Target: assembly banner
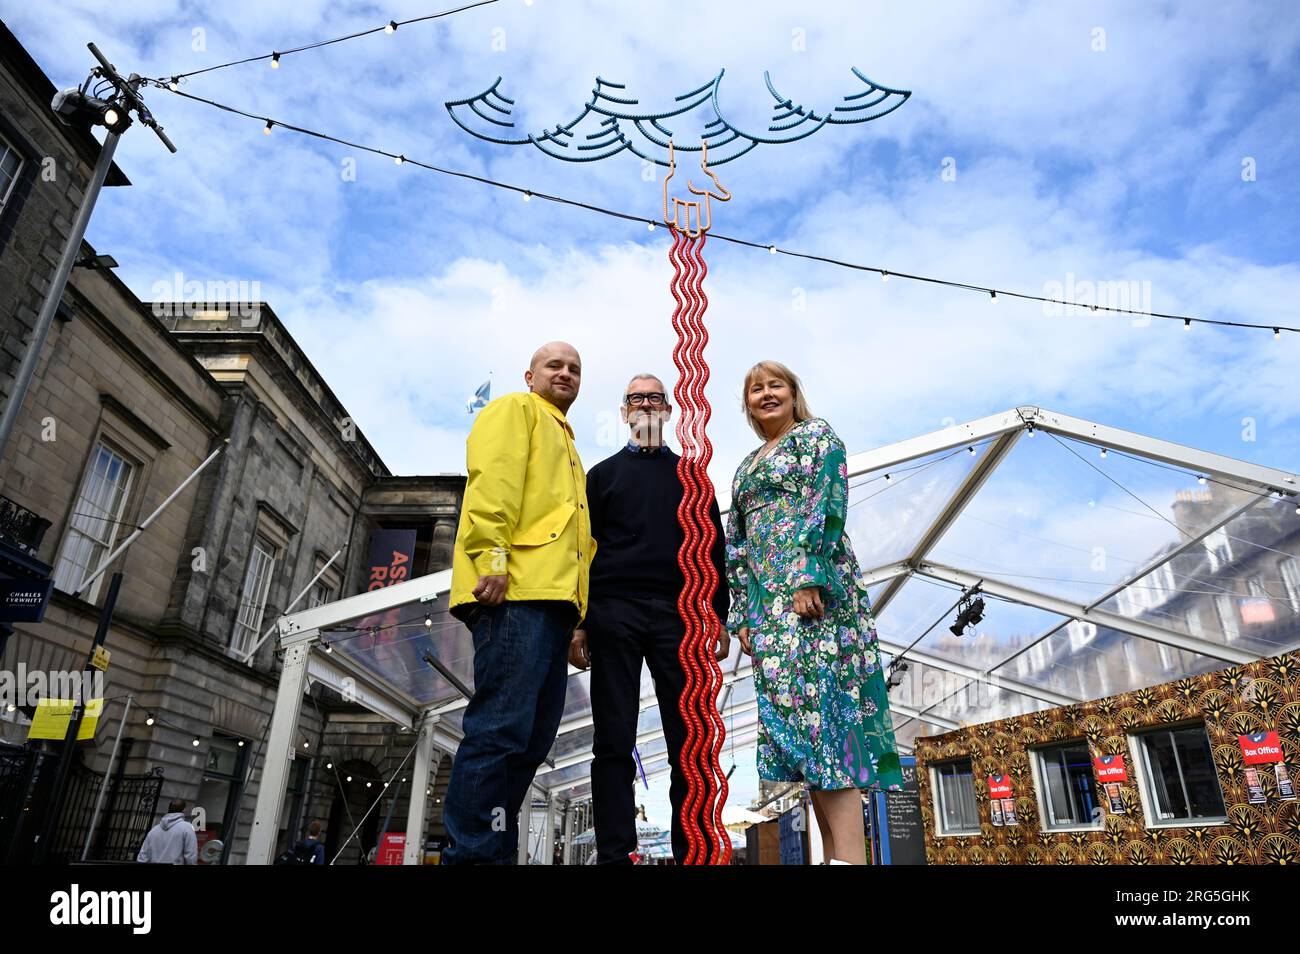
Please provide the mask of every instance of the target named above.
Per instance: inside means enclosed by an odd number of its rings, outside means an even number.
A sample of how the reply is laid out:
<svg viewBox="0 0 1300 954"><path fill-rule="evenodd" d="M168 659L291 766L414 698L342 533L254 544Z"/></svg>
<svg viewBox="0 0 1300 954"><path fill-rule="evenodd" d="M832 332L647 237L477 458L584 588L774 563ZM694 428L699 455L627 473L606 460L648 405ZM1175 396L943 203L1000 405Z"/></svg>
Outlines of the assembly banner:
<svg viewBox="0 0 1300 954"><path fill-rule="evenodd" d="M989 788L988 792L990 799L1008 799L1013 798L1012 786L1010 777L1006 775L988 775L988 784Z"/></svg>
<svg viewBox="0 0 1300 954"><path fill-rule="evenodd" d="M1094 768L1097 781L1103 785L1114 782L1122 783L1127 781L1126 763L1122 754L1098 756L1094 757Z"/></svg>
<svg viewBox="0 0 1300 954"><path fill-rule="evenodd" d="M413 529L378 529L371 534L366 591L371 591L405 581L412 576L411 569L416 545L417 531Z"/></svg>
<svg viewBox="0 0 1300 954"><path fill-rule="evenodd" d="M411 529L378 529L371 534L366 591L373 591L400 583L410 579L418 531ZM359 630L370 630L370 635L355 642L353 650L373 652L373 661L384 664L393 662L398 638L396 626L401 621L401 608L394 608L368 617L355 624Z"/></svg>
<svg viewBox="0 0 1300 954"><path fill-rule="evenodd" d="M1253 733L1237 736L1243 756L1244 764L1249 765L1270 764L1284 761L1278 731L1260 731Z"/></svg>

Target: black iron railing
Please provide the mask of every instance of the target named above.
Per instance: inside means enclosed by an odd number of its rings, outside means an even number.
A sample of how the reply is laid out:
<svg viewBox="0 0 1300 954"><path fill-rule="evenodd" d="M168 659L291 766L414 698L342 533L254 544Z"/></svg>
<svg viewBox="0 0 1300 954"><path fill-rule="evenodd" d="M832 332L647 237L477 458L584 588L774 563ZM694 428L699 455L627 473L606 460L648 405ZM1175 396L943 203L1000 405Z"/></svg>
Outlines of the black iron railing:
<svg viewBox="0 0 1300 954"><path fill-rule="evenodd" d="M0 496L0 540L7 542L29 554L35 556L41 544L45 533L51 525L51 521L41 517L4 496Z"/></svg>

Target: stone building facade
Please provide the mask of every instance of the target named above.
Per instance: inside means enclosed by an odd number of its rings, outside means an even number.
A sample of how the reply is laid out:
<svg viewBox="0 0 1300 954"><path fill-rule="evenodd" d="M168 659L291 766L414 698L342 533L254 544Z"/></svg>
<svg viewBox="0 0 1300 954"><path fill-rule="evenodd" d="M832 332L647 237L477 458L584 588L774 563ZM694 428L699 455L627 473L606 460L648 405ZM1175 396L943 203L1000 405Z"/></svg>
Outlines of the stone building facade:
<svg viewBox="0 0 1300 954"><path fill-rule="evenodd" d="M45 570L55 582L42 622L15 622L0 648L0 673L79 673L85 665L114 571L124 575L104 645L110 651L102 713L94 736L75 750L82 795L102 784L120 728L111 792L125 791L130 780L157 778L155 816L175 797L198 809L206 860L238 863L244 856L278 678L277 641L262 637L283 612L355 594L367 586L369 536L379 529L415 530L414 574L448 567L465 476L394 477L270 307L262 302L143 303L109 270L76 268L0 466L0 577ZM6 358L17 367L66 233L78 186L56 177L57 192L30 176L33 155L52 154L55 168L88 176L94 141L65 131L49 115L51 87L34 63L8 51L0 70L0 134L25 150L17 181L28 185L21 201L0 207L0 289ZM333 820L328 843L343 861L357 861L376 841L374 823L345 843L376 785L396 770L406 752L401 730L314 686L299 725L302 744L291 775L281 840L291 843L310 819ZM28 739L36 699L0 700L0 766L23 765L24 777L0 771L0 841L9 840L15 862L29 858L44 790L63 743ZM68 805L57 822L59 854L79 853L93 799ZM175 498L95 584L81 590L86 575L183 484ZM131 837L114 794L100 825L123 836L91 856L125 858ZM382 824L389 805L368 816ZM7 31L0 42L22 51ZM404 825L405 803L391 814Z"/></svg>

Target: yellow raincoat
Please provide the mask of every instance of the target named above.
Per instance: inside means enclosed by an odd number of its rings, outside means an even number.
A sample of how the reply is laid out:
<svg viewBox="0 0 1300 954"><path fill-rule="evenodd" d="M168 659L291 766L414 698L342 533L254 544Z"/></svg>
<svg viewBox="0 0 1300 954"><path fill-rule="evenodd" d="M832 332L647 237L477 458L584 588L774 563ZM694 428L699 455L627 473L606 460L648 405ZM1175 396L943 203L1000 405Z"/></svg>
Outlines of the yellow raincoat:
<svg viewBox="0 0 1300 954"><path fill-rule="evenodd" d="M508 574L507 600L555 600L573 602L582 618L587 608L590 566L597 545L592 536L585 489L585 475L566 416L554 405L534 392L516 392L491 401L480 412L467 440L467 481L454 552L450 609L477 602L472 593L480 576Z"/></svg>

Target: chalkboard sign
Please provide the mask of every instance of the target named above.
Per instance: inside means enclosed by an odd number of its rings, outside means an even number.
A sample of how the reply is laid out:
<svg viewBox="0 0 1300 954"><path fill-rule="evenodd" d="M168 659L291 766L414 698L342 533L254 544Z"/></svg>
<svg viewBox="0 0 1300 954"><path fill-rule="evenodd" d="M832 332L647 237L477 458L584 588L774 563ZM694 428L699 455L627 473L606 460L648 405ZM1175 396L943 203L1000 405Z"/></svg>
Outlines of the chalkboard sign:
<svg viewBox="0 0 1300 954"><path fill-rule="evenodd" d="M919 788L917 784L915 758L907 755L901 759L905 790L874 793L873 803L874 813L874 862L880 864L905 865L926 865L924 831L922 821Z"/></svg>

